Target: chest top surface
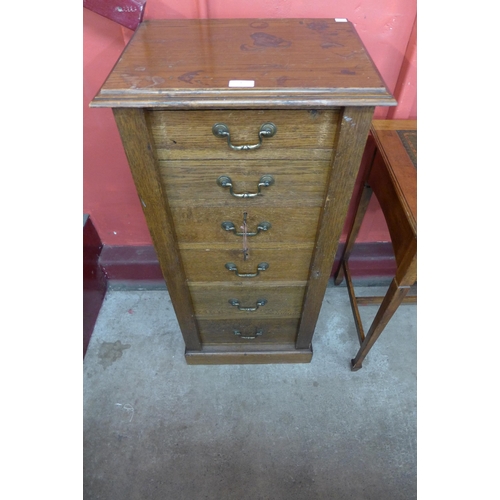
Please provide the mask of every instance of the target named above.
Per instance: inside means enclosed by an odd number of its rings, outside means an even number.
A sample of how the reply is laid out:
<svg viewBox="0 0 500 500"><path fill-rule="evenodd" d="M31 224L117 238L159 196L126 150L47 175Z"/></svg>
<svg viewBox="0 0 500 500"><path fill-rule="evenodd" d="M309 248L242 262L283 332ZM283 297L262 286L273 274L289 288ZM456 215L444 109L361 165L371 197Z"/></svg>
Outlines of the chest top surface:
<svg viewBox="0 0 500 500"><path fill-rule="evenodd" d="M333 19L213 19L185 20L149 20L140 25L99 92L91 103L91 107L150 107L169 108L220 107L226 108L289 107L315 106L322 107L349 105L361 106L392 105L396 104L354 28L351 22L339 22Z"/></svg>

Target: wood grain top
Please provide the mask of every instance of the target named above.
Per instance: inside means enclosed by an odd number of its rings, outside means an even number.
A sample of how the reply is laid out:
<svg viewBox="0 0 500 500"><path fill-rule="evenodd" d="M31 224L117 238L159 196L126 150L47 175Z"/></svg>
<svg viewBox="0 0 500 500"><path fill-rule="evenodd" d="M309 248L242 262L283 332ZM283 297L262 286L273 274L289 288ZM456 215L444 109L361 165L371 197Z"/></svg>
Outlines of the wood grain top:
<svg viewBox="0 0 500 500"><path fill-rule="evenodd" d="M417 120L373 120L371 130L378 148L381 153L387 168L396 187L398 194L405 209L416 234L417 220L417 171L416 166L413 161L404 145L398 132L405 131L417 131Z"/></svg>
<svg viewBox="0 0 500 500"><path fill-rule="evenodd" d="M131 107L198 108L219 107L228 108L311 107L396 105L395 101L350 22L338 22L333 19L183 19L179 20L149 20L141 24L92 103L91 107ZM246 81L254 87L244 87L242 81Z"/></svg>

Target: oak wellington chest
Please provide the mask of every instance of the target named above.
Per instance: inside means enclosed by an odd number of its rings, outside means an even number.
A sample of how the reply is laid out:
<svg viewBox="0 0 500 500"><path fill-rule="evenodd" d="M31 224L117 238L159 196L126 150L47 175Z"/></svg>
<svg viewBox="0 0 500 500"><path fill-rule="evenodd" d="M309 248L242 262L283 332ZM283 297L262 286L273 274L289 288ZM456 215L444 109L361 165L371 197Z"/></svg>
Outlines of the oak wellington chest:
<svg viewBox="0 0 500 500"><path fill-rule="evenodd" d="M90 106L112 108L154 245L185 342L188 364L310 362L312 355L312 339L360 163L375 106L396 105L350 21L330 19L213 19L209 20L150 20L141 24Z"/></svg>

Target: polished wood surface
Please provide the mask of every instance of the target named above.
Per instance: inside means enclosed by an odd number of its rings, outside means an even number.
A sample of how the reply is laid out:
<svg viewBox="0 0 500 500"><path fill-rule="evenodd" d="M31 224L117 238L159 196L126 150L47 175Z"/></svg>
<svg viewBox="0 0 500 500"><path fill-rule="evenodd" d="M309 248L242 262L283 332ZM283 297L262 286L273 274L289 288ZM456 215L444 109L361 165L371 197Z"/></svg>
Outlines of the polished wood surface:
<svg viewBox="0 0 500 500"><path fill-rule="evenodd" d="M149 21L141 25L91 105L113 107L129 163L186 346L186 360L189 364L238 363L310 362L312 355L312 339L367 137L375 105L395 105L351 24L330 20L189 20ZM276 126L275 136L264 137L259 148L234 151L225 138L215 136L211 130L217 122L228 125L233 146L257 144L261 125L270 121ZM271 175L275 183L262 188L259 197L237 197L216 182L220 176L230 176L235 193L255 193L261 176ZM238 232L255 232L260 223L270 223L270 227L254 236L240 236L224 229L224 222L232 222ZM233 262L239 274L254 274L262 261L269 267L253 277L239 276L225 266ZM255 80L254 88L228 87L229 80ZM229 302L237 298L241 307L255 310L241 310ZM256 308L260 298L268 302Z"/></svg>
<svg viewBox="0 0 500 500"><path fill-rule="evenodd" d="M365 175L363 189L357 199L357 211L349 232L340 268L335 277L335 284L340 284L345 277L360 346L357 354L351 363L353 371L359 370L366 356L401 303L405 302L416 303L416 296L407 296L411 286L417 281L417 179L416 158L416 140L417 120L374 120L371 129L377 147L372 162ZM376 195L388 226L397 267L395 276L384 297L357 297L348 266L349 257L368 206L372 193ZM366 335L358 309L359 305L380 305ZM402 139L405 133L415 134L415 144L403 144Z"/></svg>
<svg viewBox="0 0 500 500"><path fill-rule="evenodd" d="M343 105L395 105L394 101L355 30L351 22L338 22L333 19L181 19L177 20L149 20L139 26L127 48L95 99L93 106L147 107L165 104L178 108L208 108L225 107L264 108L329 107ZM254 81L254 88L229 87L230 81Z"/></svg>

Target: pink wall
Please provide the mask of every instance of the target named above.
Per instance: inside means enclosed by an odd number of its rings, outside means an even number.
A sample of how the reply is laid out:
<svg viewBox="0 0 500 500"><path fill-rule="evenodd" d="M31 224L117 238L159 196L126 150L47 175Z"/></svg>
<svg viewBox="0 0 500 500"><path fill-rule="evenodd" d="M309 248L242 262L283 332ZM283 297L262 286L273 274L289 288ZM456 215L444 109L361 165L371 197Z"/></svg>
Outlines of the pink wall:
<svg viewBox="0 0 500 500"><path fill-rule="evenodd" d="M147 0L143 19L164 18L300 18L345 17L353 23L388 87L398 100L397 108L376 108L375 118L416 119L416 0L360 0L356 2L349 0L255 0L251 2L223 0L187 0L180 2L173 0ZM84 8L84 115L84 212L90 214L104 245L148 245L151 241L112 114L111 109L90 109L88 105L100 88L133 33L129 29ZM373 200L361 229L358 242L389 241L389 236L378 203Z"/></svg>

